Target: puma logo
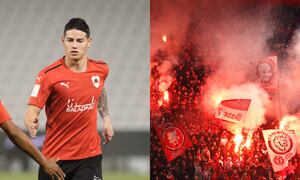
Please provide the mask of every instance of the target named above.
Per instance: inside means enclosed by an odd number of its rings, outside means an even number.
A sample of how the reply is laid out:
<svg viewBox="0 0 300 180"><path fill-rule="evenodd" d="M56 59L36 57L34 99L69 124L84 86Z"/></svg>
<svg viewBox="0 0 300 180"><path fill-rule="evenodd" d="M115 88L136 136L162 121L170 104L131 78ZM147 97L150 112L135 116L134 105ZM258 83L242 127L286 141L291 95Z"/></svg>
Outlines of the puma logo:
<svg viewBox="0 0 300 180"><path fill-rule="evenodd" d="M66 82L61 82L60 85L64 86L69 89L69 82L65 83Z"/></svg>

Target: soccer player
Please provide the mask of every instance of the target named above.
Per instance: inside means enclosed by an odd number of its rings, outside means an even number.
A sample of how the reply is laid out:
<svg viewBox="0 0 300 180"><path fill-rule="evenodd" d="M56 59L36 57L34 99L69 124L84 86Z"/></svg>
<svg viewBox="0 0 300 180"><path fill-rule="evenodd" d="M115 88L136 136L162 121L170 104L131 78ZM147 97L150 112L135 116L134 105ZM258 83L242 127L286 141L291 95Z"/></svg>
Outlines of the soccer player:
<svg viewBox="0 0 300 180"><path fill-rule="evenodd" d="M28 108L25 117L25 124L29 131L31 136L35 137L39 126L38 117L44 105L47 118L46 125L46 135L42 150L43 154L49 158L59 158L58 163L66 175L66 179L77 180L102 179L102 155L101 140L97 130L97 108L103 121L103 135L105 139L104 144L110 142L114 132L111 124L111 120L107 106L107 96L104 88L104 83L109 71L108 66L105 62L93 60L87 57L87 51L90 46L92 41L89 28L85 20L78 18L72 18L65 26L63 35L61 40L64 48L64 56L40 71L36 79L32 93L29 99ZM41 167L39 170L39 180L46 180L50 178Z"/></svg>
<svg viewBox="0 0 300 180"><path fill-rule="evenodd" d="M10 116L3 105L1 101L0 102L0 126L5 132L12 142L25 152L32 157L53 180L57 179L59 180L63 180L64 178L64 173L56 163L54 159L45 159L41 152L35 147L26 134L13 123Z"/></svg>

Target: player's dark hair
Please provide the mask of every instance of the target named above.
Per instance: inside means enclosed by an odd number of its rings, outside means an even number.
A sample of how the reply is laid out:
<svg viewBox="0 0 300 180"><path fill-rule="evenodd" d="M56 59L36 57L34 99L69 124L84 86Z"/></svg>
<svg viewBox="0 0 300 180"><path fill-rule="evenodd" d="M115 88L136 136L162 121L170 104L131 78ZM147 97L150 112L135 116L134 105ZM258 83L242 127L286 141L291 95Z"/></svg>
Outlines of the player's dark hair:
<svg viewBox="0 0 300 180"><path fill-rule="evenodd" d="M70 19L68 23L65 25L64 32L64 37L66 33L66 31L73 29L79 30L85 32L88 39L90 36L90 30L88 25L84 19L80 18L73 18L71 19Z"/></svg>

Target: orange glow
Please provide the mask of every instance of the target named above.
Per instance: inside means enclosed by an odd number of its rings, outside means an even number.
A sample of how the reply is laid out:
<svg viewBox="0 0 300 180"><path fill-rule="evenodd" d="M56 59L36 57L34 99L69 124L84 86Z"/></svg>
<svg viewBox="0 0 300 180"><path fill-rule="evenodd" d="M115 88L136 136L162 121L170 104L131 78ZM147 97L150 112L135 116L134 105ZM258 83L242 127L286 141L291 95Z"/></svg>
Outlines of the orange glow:
<svg viewBox="0 0 300 180"><path fill-rule="evenodd" d="M162 106L162 100L159 100L157 101L159 106Z"/></svg>
<svg viewBox="0 0 300 180"><path fill-rule="evenodd" d="M163 35L162 38L163 42L166 43L167 41L167 35Z"/></svg>
<svg viewBox="0 0 300 180"><path fill-rule="evenodd" d="M279 130L280 129L292 129L290 128L294 129L293 128L289 126L293 125L296 121L297 123L298 117L296 116L284 116L280 122Z"/></svg>
<svg viewBox="0 0 300 180"><path fill-rule="evenodd" d="M214 94L212 97L212 99L214 107L216 107L220 104L223 99L222 95L218 94Z"/></svg>
<svg viewBox="0 0 300 180"><path fill-rule="evenodd" d="M239 147L243 139L243 135L242 135L240 130L239 130L234 139L235 145L235 150L234 148L235 153L237 153L239 149Z"/></svg>
<svg viewBox="0 0 300 180"><path fill-rule="evenodd" d="M169 102L169 92L168 91L164 91L164 95L163 99L167 102Z"/></svg>
<svg viewBox="0 0 300 180"><path fill-rule="evenodd" d="M252 134L248 134L247 139L245 145L246 148L249 149L250 149L251 146Z"/></svg>
<svg viewBox="0 0 300 180"><path fill-rule="evenodd" d="M158 105L161 106L162 106L163 103L162 100L158 100Z"/></svg>
<svg viewBox="0 0 300 180"><path fill-rule="evenodd" d="M161 95L159 100L157 102L159 106L167 105L167 103L168 103L170 99L169 97L169 93L166 89L166 91L164 91L162 95Z"/></svg>

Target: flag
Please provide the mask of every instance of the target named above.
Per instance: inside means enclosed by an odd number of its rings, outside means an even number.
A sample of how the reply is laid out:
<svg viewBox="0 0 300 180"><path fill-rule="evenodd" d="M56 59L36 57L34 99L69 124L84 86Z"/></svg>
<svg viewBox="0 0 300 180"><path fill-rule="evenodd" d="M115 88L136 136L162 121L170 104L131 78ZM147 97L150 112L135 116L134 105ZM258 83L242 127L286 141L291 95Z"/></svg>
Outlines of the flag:
<svg viewBox="0 0 300 180"><path fill-rule="evenodd" d="M296 155L296 136L294 131L285 130L281 130L277 129L278 130L263 130L263 134L265 142L272 165L274 172L277 172L282 170L286 167L288 167L288 160L292 158L292 157Z"/></svg>
<svg viewBox="0 0 300 180"><path fill-rule="evenodd" d="M219 105L217 107L217 111L215 115L216 118L220 119L234 123L238 123L240 121L245 118L246 115L251 102L251 99L228 99L230 100L225 100L221 101Z"/></svg>
<svg viewBox="0 0 300 180"><path fill-rule="evenodd" d="M257 79L262 88L263 88L271 95L277 92L278 83L277 62L277 56L269 56L269 57L259 60L256 67L257 67L256 71L257 75Z"/></svg>
<svg viewBox="0 0 300 180"><path fill-rule="evenodd" d="M178 123L165 123L156 126L156 130L158 134L161 143L168 161L170 162L171 161L184 153L186 149L192 146L192 143L188 135L183 127Z"/></svg>

